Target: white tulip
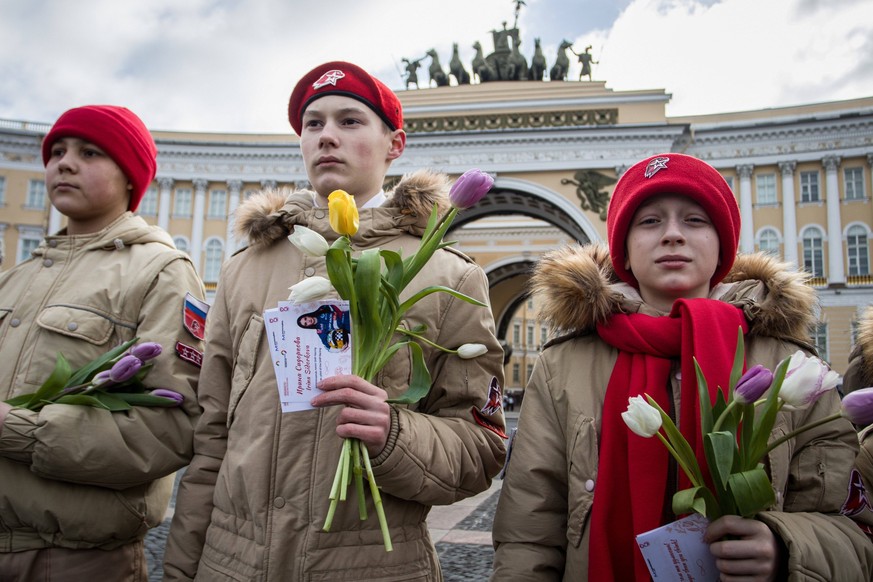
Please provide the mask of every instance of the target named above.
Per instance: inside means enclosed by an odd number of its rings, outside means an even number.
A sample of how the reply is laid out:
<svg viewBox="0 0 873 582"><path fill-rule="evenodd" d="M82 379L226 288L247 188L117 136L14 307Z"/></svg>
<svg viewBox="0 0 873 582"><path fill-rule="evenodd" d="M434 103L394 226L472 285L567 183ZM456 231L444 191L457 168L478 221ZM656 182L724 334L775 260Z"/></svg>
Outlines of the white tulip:
<svg viewBox="0 0 873 582"><path fill-rule="evenodd" d="M294 230L288 237L288 240L305 254L311 257L322 257L326 255L329 249L329 245L326 239L318 233L306 227L299 225L295 225Z"/></svg>
<svg viewBox="0 0 873 582"><path fill-rule="evenodd" d="M779 391L779 396L784 402L786 406L792 409L803 409L820 398L822 394L836 387L840 381L840 375L829 369L827 365L819 359L813 356L807 356L798 350L791 357L786 375Z"/></svg>
<svg viewBox="0 0 873 582"><path fill-rule="evenodd" d="M485 345L476 343L467 343L469 344L464 344L457 349L460 358L465 359L472 359L487 353L488 349Z"/></svg>
<svg viewBox="0 0 873 582"><path fill-rule="evenodd" d="M304 303L325 298L332 294L334 290L329 280L323 277L315 276L303 280L289 288L291 292L289 296L289 300L295 303Z"/></svg>
<svg viewBox="0 0 873 582"><path fill-rule="evenodd" d="M654 436L659 430L662 423L661 414L656 408L652 406L641 396L629 397L629 404L627 410L621 414L622 418L629 429L639 436L648 438Z"/></svg>

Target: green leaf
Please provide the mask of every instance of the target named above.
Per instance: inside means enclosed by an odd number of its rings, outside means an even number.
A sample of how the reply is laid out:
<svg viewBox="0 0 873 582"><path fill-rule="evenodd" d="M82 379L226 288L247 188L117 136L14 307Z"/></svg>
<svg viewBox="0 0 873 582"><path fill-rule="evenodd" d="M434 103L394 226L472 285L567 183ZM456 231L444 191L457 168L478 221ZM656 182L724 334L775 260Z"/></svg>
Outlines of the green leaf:
<svg viewBox="0 0 873 582"><path fill-rule="evenodd" d="M180 404L174 399L140 393L115 393L114 396L130 405L127 407L134 406L161 407L176 407Z"/></svg>
<svg viewBox="0 0 873 582"><path fill-rule="evenodd" d="M742 375L745 360L744 355L744 339L741 325L738 329L737 345L730 375L730 382L728 394L728 400L733 400L733 391Z"/></svg>
<svg viewBox="0 0 873 582"><path fill-rule="evenodd" d="M735 436L731 433L727 431L718 431L704 434L704 446L710 474L713 479L717 481L721 489L725 489L734 464L734 460L737 450L737 446Z"/></svg>
<svg viewBox="0 0 873 582"><path fill-rule="evenodd" d="M86 383L92 378L94 374L110 366L112 361L125 352L132 346L138 342L139 338L136 337L116 347L81 367L73 373L72 377L68 379L67 387Z"/></svg>
<svg viewBox="0 0 873 582"><path fill-rule="evenodd" d="M705 487L699 486L682 490L675 493L672 500L672 509L675 515L681 515L695 512L711 520L711 521L720 517L720 511L715 498L710 490Z"/></svg>
<svg viewBox="0 0 873 582"><path fill-rule="evenodd" d="M393 289L397 290L403 279L404 267L403 260L400 254L394 251L388 250L381 250L380 253L386 268L385 278L387 282Z"/></svg>
<svg viewBox="0 0 873 582"><path fill-rule="evenodd" d="M351 301L354 297L354 287L352 269L350 258L346 250L331 247L326 254L326 267L329 280L342 299Z"/></svg>
<svg viewBox="0 0 873 582"><path fill-rule="evenodd" d="M783 381L791 358L785 358L777 367L774 373L774 380L767 394L767 398L756 415L753 432L744 462L743 470L750 470L760 462L768 447L768 439L775 423L780 406L778 396Z"/></svg>
<svg viewBox="0 0 873 582"><path fill-rule="evenodd" d="M701 434L706 434L712 431L714 421L712 407L707 382L696 358L693 358L699 395L701 422Z"/></svg>
<svg viewBox="0 0 873 582"><path fill-rule="evenodd" d="M94 393L95 397L99 401L112 412L117 412L131 409L131 405L121 398L119 398L117 394L112 394L105 392L99 391Z"/></svg>
<svg viewBox="0 0 873 582"><path fill-rule="evenodd" d="M33 393L28 393L26 394L22 394L4 401L6 403L13 407L26 407L26 404L33 398Z"/></svg>
<svg viewBox="0 0 873 582"><path fill-rule="evenodd" d="M763 468L758 467L751 470L733 474L729 481L729 487L736 502L738 512L741 517L749 518L773 505L776 501L772 486Z"/></svg>
<svg viewBox="0 0 873 582"><path fill-rule="evenodd" d="M647 401L660 412L662 420L662 429L667 436L667 440L673 448L674 456L681 467L691 481L698 486L702 485L704 481L701 471L694 452L685 438L678 429L673 421L670 417L650 395L646 394Z"/></svg>
<svg viewBox="0 0 873 582"><path fill-rule="evenodd" d="M51 401L62 392L70 380L71 370L69 363L61 352L56 355L56 364L51 374L46 380L31 396L28 402L24 407L30 408L40 402L45 401Z"/></svg>
<svg viewBox="0 0 873 582"><path fill-rule="evenodd" d="M70 395L65 395L57 399L54 403L61 404L87 406L91 406L96 408L109 409L109 407L104 404L98 399L92 396L83 394L74 394Z"/></svg>
<svg viewBox="0 0 873 582"><path fill-rule="evenodd" d="M431 377L424 359L421 346L414 342L410 342L408 346L411 352L412 358L412 377L408 389L398 397L388 400L389 403L410 404L416 403L427 395L431 386Z"/></svg>
<svg viewBox="0 0 873 582"><path fill-rule="evenodd" d="M401 304L400 309L400 314L404 313L416 303L428 295L439 292L443 292L463 300L477 306L487 307L487 305L475 299L448 287L442 286L430 286L421 290Z"/></svg>

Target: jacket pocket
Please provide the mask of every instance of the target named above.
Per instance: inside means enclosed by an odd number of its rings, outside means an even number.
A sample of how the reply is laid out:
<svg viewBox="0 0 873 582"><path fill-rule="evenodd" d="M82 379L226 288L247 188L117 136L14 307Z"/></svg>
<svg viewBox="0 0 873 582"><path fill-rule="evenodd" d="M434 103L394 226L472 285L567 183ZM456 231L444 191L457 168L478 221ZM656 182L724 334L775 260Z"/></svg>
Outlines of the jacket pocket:
<svg viewBox="0 0 873 582"><path fill-rule="evenodd" d="M572 446L568 450L568 497L567 538L572 547L578 548L581 542L592 505L597 475L598 453L598 441L594 419L581 414L574 425Z"/></svg>
<svg viewBox="0 0 873 582"><path fill-rule="evenodd" d="M117 322L108 315L86 307L69 305L51 305L41 311L36 320L37 335L28 365L26 380L27 384L41 384L53 370L58 352L62 353L74 370L113 347L109 343L111 338L116 335ZM134 330L130 329L125 338L117 338L122 341L132 338Z"/></svg>
<svg viewBox="0 0 873 582"><path fill-rule="evenodd" d="M265 328L262 316L253 314L242 336L234 361L231 390L228 406L227 423L228 429L232 425L235 411L242 397L249 385L253 377L259 348Z"/></svg>

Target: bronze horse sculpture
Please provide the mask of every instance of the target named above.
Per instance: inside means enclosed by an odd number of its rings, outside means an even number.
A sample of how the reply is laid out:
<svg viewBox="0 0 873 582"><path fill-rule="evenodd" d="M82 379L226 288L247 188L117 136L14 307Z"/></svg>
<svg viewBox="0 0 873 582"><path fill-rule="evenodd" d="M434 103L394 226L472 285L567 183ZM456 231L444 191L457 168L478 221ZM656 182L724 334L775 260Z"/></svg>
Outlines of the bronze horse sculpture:
<svg viewBox="0 0 873 582"><path fill-rule="evenodd" d="M449 85L449 80L440 63L439 58L435 49L431 49L426 52L426 55L431 57L431 64L429 68L430 80L436 83L437 87Z"/></svg>
<svg viewBox="0 0 873 582"><path fill-rule="evenodd" d="M549 76L551 81L562 80L566 80L569 67L569 59L566 54L566 50L572 47L572 45L569 41L563 40L559 46L555 63L550 70Z"/></svg>

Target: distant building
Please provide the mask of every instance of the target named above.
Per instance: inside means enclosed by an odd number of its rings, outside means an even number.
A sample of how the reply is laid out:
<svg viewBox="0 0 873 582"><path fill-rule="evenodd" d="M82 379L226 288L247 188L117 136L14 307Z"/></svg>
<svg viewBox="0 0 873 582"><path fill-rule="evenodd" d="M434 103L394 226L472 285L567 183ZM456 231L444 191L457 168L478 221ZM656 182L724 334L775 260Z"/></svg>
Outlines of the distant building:
<svg viewBox="0 0 873 582"><path fill-rule="evenodd" d="M813 283L822 303L813 337L823 355L840 373L845 370L859 311L873 300L873 281L870 270L870 242L873 217L871 170L873 163L873 98L764 110L690 117L666 117L665 107L671 96L662 90L612 91L601 82L501 81L400 92L409 136L406 153L390 168L392 177L427 166L456 175L475 166L496 175L495 188L478 206L462 213L450 238L484 267L491 283L491 299L500 337L514 347L506 368L508 389L523 388L545 336L525 293L529 269L543 252L570 241L605 241L605 224L599 214L618 176L634 162L657 152L683 152L706 160L722 172L736 194L743 218L741 252L768 251L813 274ZM189 253L213 294L222 262L246 242L234 239L228 217L247 196L267 187L306 187L307 181L297 140L290 130L284 135L154 132L159 151L159 172L138 213L169 231L179 247ZM38 145L51 125L0 119L0 238L6 250L3 270L27 257L45 234L63 227L62 217L48 206Z"/></svg>

